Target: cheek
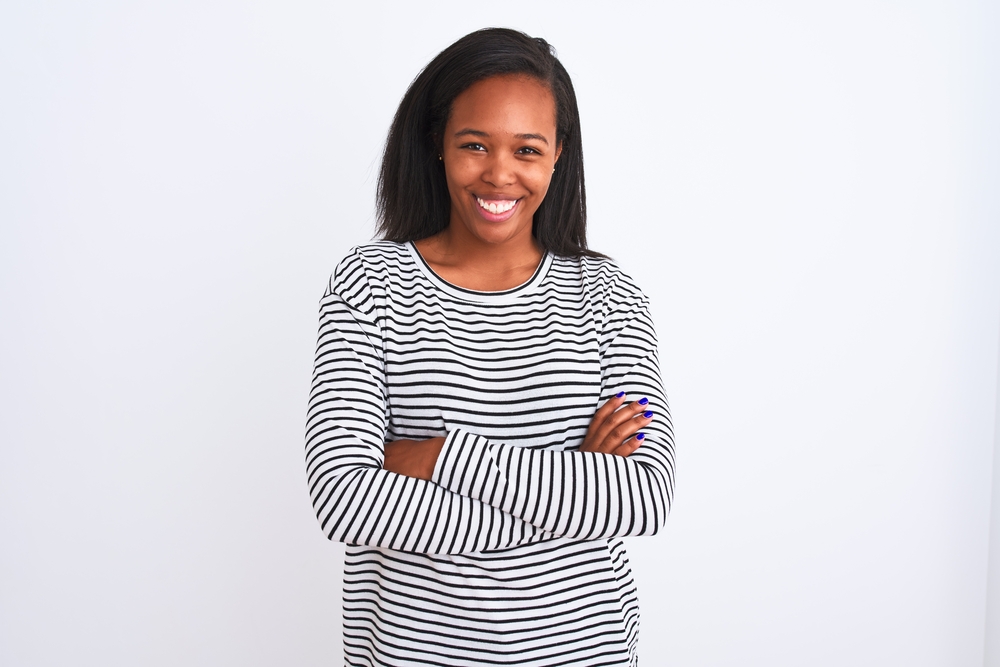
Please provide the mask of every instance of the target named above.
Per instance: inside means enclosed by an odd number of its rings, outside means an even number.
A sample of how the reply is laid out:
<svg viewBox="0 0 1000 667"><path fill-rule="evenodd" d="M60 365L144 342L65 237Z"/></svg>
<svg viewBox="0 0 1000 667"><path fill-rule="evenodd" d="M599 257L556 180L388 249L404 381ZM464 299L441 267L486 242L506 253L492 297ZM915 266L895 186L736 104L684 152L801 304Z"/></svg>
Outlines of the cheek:
<svg viewBox="0 0 1000 667"><path fill-rule="evenodd" d="M530 180L530 188L534 195L540 198L544 197L550 184L552 175L550 171L543 168L532 172Z"/></svg>
<svg viewBox="0 0 1000 667"><path fill-rule="evenodd" d="M477 166L472 160L467 160L458 159L450 162L446 170L446 178L450 191L462 190L478 180L478 173Z"/></svg>
<svg viewBox="0 0 1000 667"><path fill-rule="evenodd" d="M463 194L468 183L468 179L464 177L460 170L455 168L449 168L446 173L446 181L450 196L454 200L464 200Z"/></svg>

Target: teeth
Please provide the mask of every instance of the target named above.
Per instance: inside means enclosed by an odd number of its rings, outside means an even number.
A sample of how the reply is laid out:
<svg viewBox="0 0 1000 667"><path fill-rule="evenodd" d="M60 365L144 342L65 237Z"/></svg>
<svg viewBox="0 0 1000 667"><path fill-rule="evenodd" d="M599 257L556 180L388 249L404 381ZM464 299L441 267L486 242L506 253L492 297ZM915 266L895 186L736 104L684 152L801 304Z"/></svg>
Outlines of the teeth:
<svg viewBox="0 0 1000 667"><path fill-rule="evenodd" d="M506 212L512 209L516 204L516 200L487 201L477 197L477 201L481 207L493 214L498 214Z"/></svg>

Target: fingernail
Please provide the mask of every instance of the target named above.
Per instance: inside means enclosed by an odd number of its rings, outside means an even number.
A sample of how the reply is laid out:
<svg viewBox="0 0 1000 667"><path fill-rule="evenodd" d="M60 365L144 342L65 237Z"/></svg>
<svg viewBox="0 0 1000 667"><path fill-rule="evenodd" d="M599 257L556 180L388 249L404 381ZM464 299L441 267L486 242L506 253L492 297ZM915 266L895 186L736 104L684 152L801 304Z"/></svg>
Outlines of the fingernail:
<svg viewBox="0 0 1000 667"><path fill-rule="evenodd" d="M648 404L648 398L644 397L638 401L639 405L646 406L644 405Z"/></svg>
<svg viewBox="0 0 1000 667"><path fill-rule="evenodd" d="M648 419L653 417L653 412L651 411L645 411L642 416Z"/></svg>
<svg viewBox="0 0 1000 667"><path fill-rule="evenodd" d="M642 433L638 433L635 437L635 439L640 441L645 439L645 434Z"/></svg>
<svg viewBox="0 0 1000 667"><path fill-rule="evenodd" d="M625 396L625 392L621 391L616 394L615 397L619 399L624 397Z"/></svg>

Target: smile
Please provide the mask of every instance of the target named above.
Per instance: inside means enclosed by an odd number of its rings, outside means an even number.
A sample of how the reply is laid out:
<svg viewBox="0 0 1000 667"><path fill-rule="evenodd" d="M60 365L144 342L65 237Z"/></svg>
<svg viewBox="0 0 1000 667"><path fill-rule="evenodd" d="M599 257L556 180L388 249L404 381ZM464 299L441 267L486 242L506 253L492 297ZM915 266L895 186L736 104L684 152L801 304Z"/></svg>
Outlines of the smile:
<svg viewBox="0 0 1000 667"><path fill-rule="evenodd" d="M487 201L477 197L477 201L481 207L495 215L504 213L512 209L516 204L518 200L501 200Z"/></svg>
<svg viewBox="0 0 1000 667"><path fill-rule="evenodd" d="M496 222L501 222L511 217L514 213L519 200L486 200L476 196L476 199L480 213L488 220Z"/></svg>

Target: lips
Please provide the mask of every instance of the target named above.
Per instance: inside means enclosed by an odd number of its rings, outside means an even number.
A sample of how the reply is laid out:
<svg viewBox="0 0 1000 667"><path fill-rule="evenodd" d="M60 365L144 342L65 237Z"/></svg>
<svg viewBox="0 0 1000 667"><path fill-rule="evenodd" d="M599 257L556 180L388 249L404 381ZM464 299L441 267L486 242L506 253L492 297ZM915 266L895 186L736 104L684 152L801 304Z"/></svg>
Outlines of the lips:
<svg viewBox="0 0 1000 667"><path fill-rule="evenodd" d="M487 220L494 222L502 222L513 216L517 209L518 204L520 200L516 199L484 199L480 197L475 197L478 210L481 216Z"/></svg>

